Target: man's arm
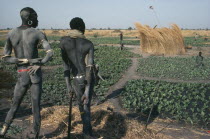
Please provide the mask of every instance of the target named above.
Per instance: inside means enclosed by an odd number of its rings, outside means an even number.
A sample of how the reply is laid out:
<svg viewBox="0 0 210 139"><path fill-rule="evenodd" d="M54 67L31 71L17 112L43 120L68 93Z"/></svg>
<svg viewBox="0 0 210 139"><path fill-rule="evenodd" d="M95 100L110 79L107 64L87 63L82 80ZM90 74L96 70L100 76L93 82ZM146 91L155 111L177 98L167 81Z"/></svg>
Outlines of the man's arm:
<svg viewBox="0 0 210 139"><path fill-rule="evenodd" d="M47 40L46 36L42 33L40 32L39 36L39 40L40 40L42 44L44 49L45 49L46 53L46 55L43 59L39 58L34 59L30 59L27 61L31 64L44 64L50 60L52 59L53 53L53 49L51 49L51 47ZM31 66L27 69L29 69L29 72L27 72L31 75L33 75L40 67L41 66L34 65L32 66Z"/></svg>
<svg viewBox="0 0 210 139"><path fill-rule="evenodd" d="M2 58L3 61L8 63L15 64L19 62L17 58L13 57L11 57L12 49L12 45L9 37L8 37L4 47L4 56Z"/></svg>
<svg viewBox="0 0 210 139"><path fill-rule="evenodd" d="M90 91L90 87L92 80L92 75L94 63L94 46L92 45L89 51L88 55L87 66L86 64L87 68L86 67L87 72L86 77L87 83L84 94L82 98L84 104L87 104L89 100L89 94L91 90Z"/></svg>
<svg viewBox="0 0 210 139"><path fill-rule="evenodd" d="M63 62L64 72L64 76L67 88L68 93L72 92L73 90L73 89L70 83L70 69L69 65L70 67L67 55L64 49L62 49L62 44L60 44L61 52L61 54Z"/></svg>
<svg viewBox="0 0 210 139"><path fill-rule="evenodd" d="M42 33L41 32L40 39L42 44L44 49L45 49L46 53L46 56L41 60L41 64L44 64L50 60L51 60L51 59L53 55L53 50L47 40L46 36Z"/></svg>

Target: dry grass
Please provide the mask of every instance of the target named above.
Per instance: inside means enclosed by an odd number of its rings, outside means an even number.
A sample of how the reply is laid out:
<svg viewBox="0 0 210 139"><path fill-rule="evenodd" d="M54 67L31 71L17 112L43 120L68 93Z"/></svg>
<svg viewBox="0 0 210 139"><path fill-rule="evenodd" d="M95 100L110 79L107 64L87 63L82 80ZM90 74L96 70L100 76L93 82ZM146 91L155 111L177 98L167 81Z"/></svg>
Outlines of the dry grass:
<svg viewBox="0 0 210 139"><path fill-rule="evenodd" d="M131 139L140 139L138 138L147 139L167 139L171 136L167 136L160 133L160 134L155 135L156 131L156 130L148 128L147 132L144 129L144 125L133 119L129 119L126 117L116 112L111 111L106 109L109 108L114 109L113 105L108 103L105 104L101 104L100 106L92 106L91 115L92 113L92 121L91 121L93 128L93 133L95 137L102 139L114 139L118 138L127 139L133 138ZM67 136L68 112L68 107L66 106L55 106L51 107L42 109L41 113L42 119L42 129L48 129L53 127L54 132L53 130L51 134L56 134L51 138L63 138ZM82 138L82 124L78 109L77 107L73 107L72 114L72 131L71 131L73 138L78 138L78 139ZM30 116L30 120L32 121L32 116ZM59 133L55 133L54 131L59 131Z"/></svg>
<svg viewBox="0 0 210 139"><path fill-rule="evenodd" d="M120 32L115 32L115 30L86 30L85 33L86 36L93 36L94 34L98 34L98 36L104 37L119 36ZM181 31L183 36L186 37L192 37L192 36L194 37L196 33L201 36L210 36L210 30L206 31L207 30L183 30ZM69 30L41 30L41 31L45 32L47 36L64 36L68 34ZM138 31L136 30L125 30L121 29L120 31L124 33L122 34L127 37L138 37L139 35ZM9 30L0 30L0 34L4 34L9 32ZM0 38L1 40L1 36ZM54 32L55 31L57 32Z"/></svg>
<svg viewBox="0 0 210 139"><path fill-rule="evenodd" d="M144 26L139 23L135 23L136 27L139 33L140 40L141 44L141 51L144 53L146 53L158 55L177 55L184 54L185 52L183 37L182 36L181 31L177 25L173 24L171 29L169 28L157 28L153 29L146 25Z"/></svg>
<svg viewBox="0 0 210 139"><path fill-rule="evenodd" d="M201 36L210 36L210 30L206 31L208 30L182 30L182 35L185 37L192 37L193 35L193 37L197 34Z"/></svg>
<svg viewBox="0 0 210 139"><path fill-rule="evenodd" d="M119 37L120 33L122 32L124 36L129 37L138 37L138 32L135 30L87 30L85 33L86 36L94 36L94 34L98 34L98 36L103 37Z"/></svg>
<svg viewBox="0 0 210 139"><path fill-rule="evenodd" d="M172 137L165 135L164 135L161 133L156 135L157 130L156 126L155 128L147 128L147 130L145 130L145 126L142 124L141 124L135 120L127 119L126 122L127 127L127 131L125 135L122 139L168 139L172 138Z"/></svg>

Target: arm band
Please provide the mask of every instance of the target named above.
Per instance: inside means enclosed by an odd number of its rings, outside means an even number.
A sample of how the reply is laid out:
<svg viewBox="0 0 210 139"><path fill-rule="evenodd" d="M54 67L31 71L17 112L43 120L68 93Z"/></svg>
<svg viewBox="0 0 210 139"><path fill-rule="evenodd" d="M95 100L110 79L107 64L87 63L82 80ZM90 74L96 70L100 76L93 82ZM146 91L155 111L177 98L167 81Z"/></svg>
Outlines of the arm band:
<svg viewBox="0 0 210 139"><path fill-rule="evenodd" d="M88 65L85 67L93 67L95 65Z"/></svg>

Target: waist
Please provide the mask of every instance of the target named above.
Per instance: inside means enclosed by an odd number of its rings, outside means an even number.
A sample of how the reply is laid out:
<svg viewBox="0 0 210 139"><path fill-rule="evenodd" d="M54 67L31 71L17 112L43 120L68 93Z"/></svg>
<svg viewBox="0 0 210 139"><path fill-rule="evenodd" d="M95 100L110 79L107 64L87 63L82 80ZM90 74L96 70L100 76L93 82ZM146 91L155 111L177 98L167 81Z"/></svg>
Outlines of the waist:
<svg viewBox="0 0 210 139"><path fill-rule="evenodd" d="M27 67L31 65L28 63L25 64L17 64L15 65L19 68L20 66L20 68L25 67Z"/></svg>
<svg viewBox="0 0 210 139"><path fill-rule="evenodd" d="M29 66L27 66L23 65L25 66L17 66L17 72L26 72L30 71ZM40 67L40 69L41 69L41 68Z"/></svg>
<svg viewBox="0 0 210 139"><path fill-rule="evenodd" d="M17 72L27 72L31 70L29 69L21 69L17 70Z"/></svg>
<svg viewBox="0 0 210 139"><path fill-rule="evenodd" d="M80 74L76 74L78 75L72 77L73 79L77 78L75 79L80 79L86 76L85 75L84 73Z"/></svg>

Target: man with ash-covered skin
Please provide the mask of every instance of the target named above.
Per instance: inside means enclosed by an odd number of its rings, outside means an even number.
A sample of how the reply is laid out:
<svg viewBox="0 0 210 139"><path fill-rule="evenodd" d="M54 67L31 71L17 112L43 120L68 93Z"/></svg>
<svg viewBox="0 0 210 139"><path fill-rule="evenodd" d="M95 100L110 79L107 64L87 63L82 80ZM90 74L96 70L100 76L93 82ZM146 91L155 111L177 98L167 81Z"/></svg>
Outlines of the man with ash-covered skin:
<svg viewBox="0 0 210 139"><path fill-rule="evenodd" d="M80 113L83 124L83 129L84 137L86 137L91 138L92 134L92 132L90 106L93 90L94 83L93 79L94 57L94 47L92 42L86 39L84 35L85 29L85 24L81 18L76 17L71 20L70 23L71 30L68 36L62 37L60 41L60 45L62 56L62 57L64 64L64 74L68 92L75 92L79 106ZM72 84L70 81L70 73L72 77Z"/></svg>
<svg viewBox="0 0 210 139"><path fill-rule="evenodd" d="M33 132L28 136L34 138L38 138L41 124L40 113L40 101L42 86L42 75L41 66L50 60L53 55L53 51L50 46L45 35L41 32L35 29L38 25L37 14L32 8L28 7L21 9L20 14L22 21L22 25L16 28L9 32L7 40L4 49L4 55L2 58L3 61L9 63L16 64L17 68L18 80L15 87L14 91L14 95L11 107L6 117L5 122L2 129L0 133L1 137L4 137L8 129L21 102L25 94L30 87L31 91L32 104L33 120ZM37 47L40 42L46 51L46 55L43 59L38 57L38 51ZM14 50L15 57L11 57L12 49Z"/></svg>

